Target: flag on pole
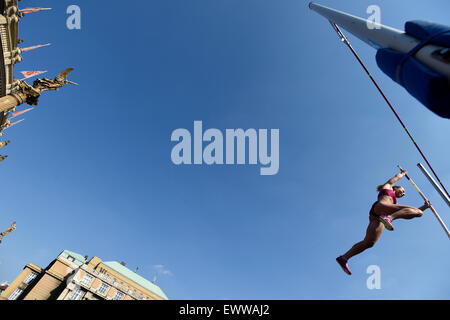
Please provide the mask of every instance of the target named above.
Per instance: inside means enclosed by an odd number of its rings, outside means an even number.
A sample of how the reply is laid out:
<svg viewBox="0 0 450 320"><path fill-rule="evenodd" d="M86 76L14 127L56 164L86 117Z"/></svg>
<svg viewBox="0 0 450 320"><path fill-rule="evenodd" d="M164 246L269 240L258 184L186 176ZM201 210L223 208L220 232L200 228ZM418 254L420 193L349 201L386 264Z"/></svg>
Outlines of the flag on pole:
<svg viewBox="0 0 450 320"><path fill-rule="evenodd" d="M41 11L48 10L52 10L52 8L27 8L25 9L21 9L20 12L24 13L22 14L27 14Z"/></svg>
<svg viewBox="0 0 450 320"><path fill-rule="evenodd" d="M48 72L46 71L23 71L21 72L24 77L24 78L20 80L24 80L38 75Z"/></svg>
<svg viewBox="0 0 450 320"><path fill-rule="evenodd" d="M25 120L26 119L23 119L19 120L15 122L8 125L5 129L9 128Z"/></svg>
<svg viewBox="0 0 450 320"><path fill-rule="evenodd" d="M52 43L47 43L49 44L38 45L25 48L21 48L22 52L26 52L34 50L40 48L48 46L52 45L50 44Z"/></svg>
<svg viewBox="0 0 450 320"><path fill-rule="evenodd" d="M22 111L17 112L10 114L13 116L10 118L14 118L29 111L34 109L34 107L32 107L27 109L26 109Z"/></svg>

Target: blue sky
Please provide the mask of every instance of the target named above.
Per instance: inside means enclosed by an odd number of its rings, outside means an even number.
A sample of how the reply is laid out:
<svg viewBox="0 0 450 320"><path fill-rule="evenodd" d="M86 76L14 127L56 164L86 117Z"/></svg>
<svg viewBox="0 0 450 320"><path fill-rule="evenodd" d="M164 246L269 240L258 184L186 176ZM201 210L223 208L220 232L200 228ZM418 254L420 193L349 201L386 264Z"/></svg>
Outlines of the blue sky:
<svg viewBox="0 0 450 320"><path fill-rule="evenodd" d="M77 1L27 1L21 6L49 6L55 10L26 16L19 27L24 46L50 42L53 46L24 54L24 61L16 66L16 77L23 70L49 70L48 78L69 66L76 68L69 78L82 85L44 94L38 107L25 115L26 121L6 131L4 138L13 141L4 151L10 156L2 165L2 211L0 223L3 229L16 220L18 229L7 237L0 247L0 280L12 281L28 262L44 267L64 249L107 260L125 261L130 269L139 268L139 273L150 280L159 272L157 283L170 299L448 299L450 257L447 237L429 210L421 219L395 221L395 232L385 232L376 246L351 260L352 277L345 275L334 260L365 235L371 203L376 200L375 187L397 173L397 164L401 164L432 202L449 226L450 211L416 166L422 159L401 127L348 49L342 45L326 20L308 9L308 1L236 0L167 0L141 1L126 6L122 1L81 1L82 30L66 29L66 8ZM179 127L193 131L194 120L202 120L204 129L280 129L280 170L276 176L260 176L259 165L175 166L171 161L171 132ZM375 50L349 35L351 41L448 188L450 181L449 155L450 124L432 113L376 68ZM401 29L407 20L422 19L448 24L449 1L321 1L317 2L364 18L368 5L377 4L381 9L381 23ZM377 264L381 269L381 290L368 290L366 268ZM424 202L405 179L406 196L400 203L418 206ZM156 265L163 265L166 275Z"/></svg>

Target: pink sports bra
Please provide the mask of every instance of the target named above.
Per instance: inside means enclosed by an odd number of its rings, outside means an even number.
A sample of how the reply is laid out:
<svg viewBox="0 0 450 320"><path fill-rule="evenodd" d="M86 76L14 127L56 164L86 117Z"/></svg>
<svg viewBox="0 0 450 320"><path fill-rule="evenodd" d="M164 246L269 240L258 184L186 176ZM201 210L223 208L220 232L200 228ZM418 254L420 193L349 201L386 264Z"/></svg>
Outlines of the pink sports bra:
<svg viewBox="0 0 450 320"><path fill-rule="evenodd" d="M379 192L378 197L379 199L380 197L385 195L390 196L393 200L394 204L396 204L397 203L396 196L394 191L389 189L383 189Z"/></svg>

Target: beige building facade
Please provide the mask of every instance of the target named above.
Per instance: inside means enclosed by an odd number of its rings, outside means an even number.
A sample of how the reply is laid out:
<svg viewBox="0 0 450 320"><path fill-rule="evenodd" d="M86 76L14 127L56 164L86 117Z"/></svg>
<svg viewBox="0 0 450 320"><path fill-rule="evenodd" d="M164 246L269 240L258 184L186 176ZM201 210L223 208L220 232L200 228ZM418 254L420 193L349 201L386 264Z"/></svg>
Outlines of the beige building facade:
<svg viewBox="0 0 450 320"><path fill-rule="evenodd" d="M65 249L47 268L43 269L31 263L26 265L19 275L0 296L0 300L168 300L167 296L157 285L126 268L125 264L114 261L105 262L95 256L89 260L81 255Z"/></svg>

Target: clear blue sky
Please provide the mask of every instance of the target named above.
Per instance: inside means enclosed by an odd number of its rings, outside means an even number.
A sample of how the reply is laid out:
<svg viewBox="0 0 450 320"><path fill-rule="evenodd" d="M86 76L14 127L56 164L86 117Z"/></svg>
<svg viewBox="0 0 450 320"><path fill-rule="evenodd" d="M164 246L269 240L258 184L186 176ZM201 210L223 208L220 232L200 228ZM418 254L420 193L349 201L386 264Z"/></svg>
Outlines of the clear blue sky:
<svg viewBox="0 0 450 320"><path fill-rule="evenodd" d="M396 165L401 164L429 197L444 220L450 225L450 211L416 166L422 159L372 84L325 19L308 9L308 1L243 0L162 0L129 2L117 1L78 1L82 11L82 29L78 31L66 29L66 8L77 1L28 0L22 6L49 6L55 10L26 16L19 27L24 46L50 42L53 46L24 54L24 61L16 66L16 77L23 70L49 70L49 78L69 66L76 68L69 78L81 84L43 95L37 108L26 114L24 123L7 130L4 137L13 141L4 151L10 157L0 165L2 208L0 223L3 229L16 220L18 229L7 237L0 247L0 280L12 281L28 262L44 267L64 249L109 260L126 261L131 270L138 266L140 275L150 279L159 272L157 283L171 299L449 299L449 240L430 211L422 219L395 221L395 232L385 231L377 245L349 262L354 274L350 278L336 265L335 258L364 236L371 204L376 200L375 187L398 172ZM170 159L172 131L180 127L193 131L193 120L202 120L204 128L280 129L280 170L276 176L260 176L258 166L175 166ZM348 36L448 188L450 184L450 122L431 113L376 67L374 50L352 36ZM449 1L321 1L317 2L364 17L368 6L376 3L381 7L381 22L400 29L407 20L424 19L448 24ZM381 290L366 289L367 269L371 264L381 267ZM400 203L418 206L424 202L406 180L401 182L408 194ZM165 274L154 265L164 265Z"/></svg>

